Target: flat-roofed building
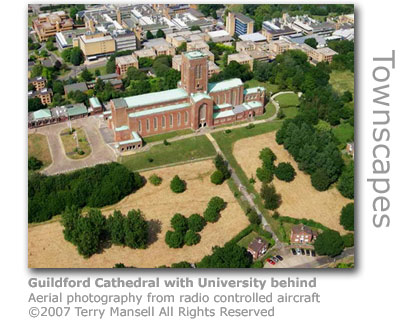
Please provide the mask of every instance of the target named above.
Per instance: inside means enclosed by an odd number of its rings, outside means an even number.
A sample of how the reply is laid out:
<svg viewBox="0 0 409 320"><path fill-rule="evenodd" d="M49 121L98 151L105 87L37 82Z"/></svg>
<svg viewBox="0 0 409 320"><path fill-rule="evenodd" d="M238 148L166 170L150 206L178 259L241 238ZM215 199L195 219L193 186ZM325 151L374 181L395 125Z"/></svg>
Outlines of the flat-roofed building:
<svg viewBox="0 0 409 320"><path fill-rule="evenodd" d="M201 40L195 40L197 41L187 42L187 50L185 51L191 51L198 50L200 51L205 50L209 50L209 46L205 41Z"/></svg>
<svg viewBox="0 0 409 320"><path fill-rule="evenodd" d="M89 103L90 107L88 109L89 114L92 115L100 113L102 113L103 109L102 105L98 98L96 97L92 97L89 99Z"/></svg>
<svg viewBox="0 0 409 320"><path fill-rule="evenodd" d="M250 50L252 51L247 51L247 54L255 60L258 61L268 61L269 59L269 54L261 50Z"/></svg>
<svg viewBox="0 0 409 320"><path fill-rule="evenodd" d="M84 92L86 92L88 89L88 87L86 83L84 82L79 82L81 83L77 83L69 84L64 86L64 91L65 95L67 95L71 92L79 91Z"/></svg>
<svg viewBox="0 0 409 320"><path fill-rule="evenodd" d="M236 12L229 12L226 21L226 31L232 36L236 34L238 35L249 34L253 33L254 27L254 20L240 13Z"/></svg>
<svg viewBox="0 0 409 320"><path fill-rule="evenodd" d="M139 67L137 58L133 55L125 55L127 56L123 56L117 57L115 58L116 70L117 73L121 75L127 74L126 73L129 67L135 67L137 70Z"/></svg>
<svg viewBox="0 0 409 320"><path fill-rule="evenodd" d="M116 48L115 40L113 39L111 35L106 35L102 32L98 32L92 33L93 32L88 32L83 35L79 37L79 46L82 51L87 58L91 58L105 56L109 55L115 52Z"/></svg>
<svg viewBox="0 0 409 320"><path fill-rule="evenodd" d="M264 21L262 24L262 29L261 31L268 41L278 40L281 36L286 36L294 34L298 33L297 32L288 26L284 25L285 24L280 23L278 19L274 19L270 21Z"/></svg>
<svg viewBox="0 0 409 320"><path fill-rule="evenodd" d="M78 46L78 37L86 33L88 29L84 28L79 28L77 29L73 29L68 31L64 31L56 33L56 41L57 47L59 50L63 50L74 46Z"/></svg>
<svg viewBox="0 0 409 320"><path fill-rule="evenodd" d="M318 62L326 62L331 63L333 58L333 56L337 55L338 53L331 49L327 47L323 48L316 49L311 51L309 55L312 59Z"/></svg>
<svg viewBox="0 0 409 320"><path fill-rule="evenodd" d="M147 58L154 59L156 56L155 50L151 48L145 48L147 49L143 49L135 51L132 53L135 57L140 58Z"/></svg>
<svg viewBox="0 0 409 320"><path fill-rule="evenodd" d="M208 61L208 75L209 79L213 74L216 74L220 72L220 67L215 64L214 61L214 55L213 57L209 56L204 52L202 50L203 55L207 57ZM172 59L172 68L180 72L181 71L182 59L182 55L174 55Z"/></svg>
<svg viewBox="0 0 409 320"><path fill-rule="evenodd" d="M239 52L245 52L249 51L256 50L256 44L252 41L238 41L240 42L236 42L236 50Z"/></svg>
<svg viewBox="0 0 409 320"><path fill-rule="evenodd" d="M168 42L164 39L162 38L158 38L160 39L152 39L144 43L144 48L147 49L152 48L155 52L156 56L163 55L175 55L176 51L175 47L174 47Z"/></svg>
<svg viewBox="0 0 409 320"><path fill-rule="evenodd" d="M279 39L281 40L272 41L272 49L276 55L281 54L290 49L292 44L287 41Z"/></svg>
<svg viewBox="0 0 409 320"><path fill-rule="evenodd" d="M137 49L137 39L134 32L133 32L129 30L114 30L116 31L112 32L112 36L115 42L115 47L116 51L135 50Z"/></svg>
<svg viewBox="0 0 409 320"><path fill-rule="evenodd" d="M37 77L29 79L28 83L33 85L37 91L38 91L46 87L47 82L46 78L45 78L41 76Z"/></svg>
<svg viewBox="0 0 409 320"><path fill-rule="evenodd" d="M40 41L45 41L49 38L56 35L56 33L73 29L74 24L72 19L68 16L66 12L62 11L56 11L58 12L47 13L43 13L39 14L37 19L33 20L32 25Z"/></svg>
<svg viewBox="0 0 409 320"><path fill-rule="evenodd" d="M28 98L34 98L36 97L40 99L42 104L45 105L51 104L52 100L52 95L53 93L51 88L42 88L42 89L28 92Z"/></svg>
<svg viewBox="0 0 409 320"><path fill-rule="evenodd" d="M251 72L253 69L254 62L254 58L249 55L250 54L243 52L239 52L241 53L232 54L228 55L228 64L230 64L230 62L235 61L240 64L245 65L243 64L248 64L250 67Z"/></svg>
<svg viewBox="0 0 409 320"><path fill-rule="evenodd" d="M225 30L216 30L218 31L214 31L208 32L208 35L211 41L215 43L226 43L224 44L230 43L233 41L233 37Z"/></svg>

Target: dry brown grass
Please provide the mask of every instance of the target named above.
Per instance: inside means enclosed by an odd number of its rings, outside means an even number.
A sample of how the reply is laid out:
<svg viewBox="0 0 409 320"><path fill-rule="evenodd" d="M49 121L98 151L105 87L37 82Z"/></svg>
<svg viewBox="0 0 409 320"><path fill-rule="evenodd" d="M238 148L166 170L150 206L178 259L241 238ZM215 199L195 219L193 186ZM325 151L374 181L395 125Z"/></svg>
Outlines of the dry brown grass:
<svg viewBox="0 0 409 320"><path fill-rule="evenodd" d="M154 186L148 182L143 188L127 197L117 204L103 209L103 213L107 215L112 213L114 209L120 209L125 215L129 209L140 208L143 212L147 220L161 222L161 230L157 235L157 239L146 250L135 250L125 247L113 246L100 254L96 254L89 259L85 259L80 256L73 245L64 240L60 223L56 222L30 227L28 231L28 255L29 267L36 268L46 267L51 268L110 268L120 261L126 265L147 268L170 264L182 261L197 262L204 256L211 253L211 248L216 245L221 246L248 225L248 221L246 217L226 184L216 186L210 182L210 175L214 170L214 166L211 160L184 165L148 171L143 173L146 178L155 173L164 179L160 186ZM211 197L218 195L227 202L227 208L221 212L221 217L219 221L213 224L208 224L201 233L201 242L195 246L185 246L180 249L170 249L164 241L166 231L170 229L170 220L174 213L178 212L188 216L194 213L202 213ZM174 194L169 187L170 181L176 173L187 182L187 190L181 194Z"/></svg>
<svg viewBox="0 0 409 320"><path fill-rule="evenodd" d="M32 156L43 162L43 166L42 169L48 166L52 163L52 159L49 147L47 138L44 134L29 134L28 137L28 157Z"/></svg>
<svg viewBox="0 0 409 320"><path fill-rule="evenodd" d="M289 153L285 150L283 146L277 144L275 138L275 132L273 132L237 141L234 146L233 153L238 162L248 177L256 177L256 169L261 166L261 161L258 157L260 150L265 147L271 148L277 157L277 162L290 162L294 168L297 174L294 180L289 183L274 178L273 183L277 191L282 197L282 203L278 210L281 215L297 218L303 218L312 219L330 228L338 231L343 234L347 233L339 223L339 219L341 208L351 201L343 197L336 188L332 188L324 192L319 192L311 185L310 176L304 173L299 170L297 164ZM261 182L256 178L255 188L259 191L261 187Z"/></svg>

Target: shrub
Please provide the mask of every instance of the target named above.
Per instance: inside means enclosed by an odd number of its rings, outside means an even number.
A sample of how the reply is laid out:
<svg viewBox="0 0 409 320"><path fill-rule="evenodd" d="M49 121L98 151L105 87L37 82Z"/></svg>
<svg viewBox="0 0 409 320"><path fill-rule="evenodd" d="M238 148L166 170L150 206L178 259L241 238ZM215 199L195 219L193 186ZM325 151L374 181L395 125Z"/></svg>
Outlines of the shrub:
<svg viewBox="0 0 409 320"><path fill-rule="evenodd" d="M165 139L163 142L164 145L167 146L171 144Z"/></svg>
<svg viewBox="0 0 409 320"><path fill-rule="evenodd" d="M321 168L318 168L311 176L311 182L314 188L319 191L324 191L328 189L331 183L329 178L327 175L325 170Z"/></svg>
<svg viewBox="0 0 409 320"><path fill-rule="evenodd" d="M181 262L171 264L171 268L192 268L191 264L189 262L185 261L181 261Z"/></svg>
<svg viewBox="0 0 409 320"><path fill-rule="evenodd" d="M294 180L295 175L295 171L291 164L289 163L285 163L281 162L283 163L279 163L277 167L275 168L274 172L277 178L284 181L289 182L293 180Z"/></svg>
<svg viewBox="0 0 409 320"><path fill-rule="evenodd" d="M202 231L206 224L206 222L204 218L201 215L197 214L192 214L188 219L188 226L189 230L191 230L195 232L199 232Z"/></svg>
<svg viewBox="0 0 409 320"><path fill-rule="evenodd" d="M139 248L146 248L148 241L148 222L144 218L140 210L129 210L127 217L124 222L124 229L125 235L124 240L124 244L129 247L134 249Z"/></svg>
<svg viewBox="0 0 409 320"><path fill-rule="evenodd" d="M217 222L220 216L219 211L216 210L216 209L208 207L204 212L204 218L207 222L211 222L212 223Z"/></svg>
<svg viewBox="0 0 409 320"><path fill-rule="evenodd" d="M251 184L255 184L256 182L256 181L252 176L249 180L250 185Z"/></svg>
<svg viewBox="0 0 409 320"><path fill-rule="evenodd" d="M344 228L346 230L350 231L354 231L354 203L350 203L348 204L342 208L341 213L340 219L340 223Z"/></svg>
<svg viewBox="0 0 409 320"><path fill-rule="evenodd" d="M234 243L228 242L222 247L217 246L212 248L212 254L204 257L197 265L198 268L249 268L252 263L252 258L249 254L245 248L241 247Z"/></svg>
<svg viewBox="0 0 409 320"><path fill-rule="evenodd" d="M264 167L257 168L256 173L257 178L262 182L264 183L268 183L272 181L274 176L272 170L269 169L263 166Z"/></svg>
<svg viewBox="0 0 409 320"><path fill-rule="evenodd" d="M211 182L216 185L219 185L223 183L225 179L223 173L221 171L217 170L211 175Z"/></svg>
<svg viewBox="0 0 409 320"><path fill-rule="evenodd" d="M172 228L176 231L178 231L184 234L188 229L188 220L186 217L179 213L176 213L171 219L171 224Z"/></svg>
<svg viewBox="0 0 409 320"><path fill-rule="evenodd" d="M214 162L216 169L223 173L224 179L226 179L230 178L230 172L228 168L228 164L227 163L220 154L217 154L214 160Z"/></svg>
<svg viewBox="0 0 409 320"><path fill-rule="evenodd" d="M147 161L151 163L155 160L154 159L150 157L146 160L149 160Z"/></svg>
<svg viewBox="0 0 409 320"><path fill-rule="evenodd" d="M183 233L176 231L172 231L168 230L165 236L165 239L166 245L167 243L170 248L181 248L183 245L184 237Z"/></svg>
<svg viewBox="0 0 409 320"><path fill-rule="evenodd" d="M150 183L154 185L155 186L157 186L161 184L162 182L162 178L155 174L152 174L149 178Z"/></svg>
<svg viewBox="0 0 409 320"><path fill-rule="evenodd" d="M263 266L264 266L262 261L258 260L254 262L253 262L251 266L251 268L263 268Z"/></svg>
<svg viewBox="0 0 409 320"><path fill-rule="evenodd" d="M344 244L345 247L353 247L354 245L354 235L353 233L349 233L347 234L342 236L342 237Z"/></svg>
<svg viewBox="0 0 409 320"><path fill-rule="evenodd" d="M340 192L343 196L347 198L352 199L354 198L354 164L352 161L351 164L346 167L345 168L340 177L337 187Z"/></svg>
<svg viewBox="0 0 409 320"><path fill-rule="evenodd" d="M199 234L194 232L193 230L188 230L185 235L184 240L185 244L189 246L195 245L199 243L201 238Z"/></svg>
<svg viewBox="0 0 409 320"><path fill-rule="evenodd" d="M42 161L41 161L36 158L32 156L28 158L28 170L37 170L41 168L43 164Z"/></svg>
<svg viewBox="0 0 409 320"><path fill-rule="evenodd" d="M181 193L185 191L186 189L186 185L185 181L183 181L177 174L172 180L170 186L171 190L175 193Z"/></svg>
<svg viewBox="0 0 409 320"><path fill-rule="evenodd" d="M344 242L339 232L332 230L327 230L322 233L318 235L314 243L314 247L318 255L327 255L333 257L337 256L343 251L344 247Z"/></svg>
<svg viewBox="0 0 409 320"><path fill-rule="evenodd" d="M208 204L208 208L214 208L216 211L220 211L224 209L226 205L226 204L223 199L217 196L211 198Z"/></svg>
<svg viewBox="0 0 409 320"><path fill-rule="evenodd" d="M274 162L277 158L276 156L270 148L264 148L260 151L259 156L259 158L263 163L265 166L269 166L269 165L274 163Z"/></svg>
<svg viewBox="0 0 409 320"><path fill-rule="evenodd" d="M134 175L136 188L138 189L144 186L146 182L144 177L142 176L137 172L135 172Z"/></svg>
<svg viewBox="0 0 409 320"><path fill-rule="evenodd" d="M260 193L261 196L264 201L264 206L266 209L273 210L277 209L280 206L281 202L281 195L277 194L275 189L273 185L269 186L268 184L263 183Z"/></svg>
<svg viewBox="0 0 409 320"><path fill-rule="evenodd" d="M225 130L226 135L227 134L230 134L232 132L230 131L232 130L229 129Z"/></svg>
<svg viewBox="0 0 409 320"><path fill-rule="evenodd" d="M252 123L251 123L244 128L248 129L252 129L256 126Z"/></svg>
<svg viewBox="0 0 409 320"><path fill-rule="evenodd" d="M247 216L251 224L259 224L261 223L261 219L257 213L254 209L250 208L247 212Z"/></svg>

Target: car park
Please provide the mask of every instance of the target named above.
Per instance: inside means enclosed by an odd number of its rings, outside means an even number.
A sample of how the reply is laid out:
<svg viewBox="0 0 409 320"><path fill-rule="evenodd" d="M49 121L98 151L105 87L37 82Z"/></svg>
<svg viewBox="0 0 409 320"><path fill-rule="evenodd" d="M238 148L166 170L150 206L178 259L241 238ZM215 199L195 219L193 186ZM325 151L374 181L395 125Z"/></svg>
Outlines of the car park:
<svg viewBox="0 0 409 320"><path fill-rule="evenodd" d="M272 259L275 263L278 263L280 261L277 257L273 256Z"/></svg>
<svg viewBox="0 0 409 320"><path fill-rule="evenodd" d="M275 265L275 262L270 258L269 258L266 260L269 264L274 265Z"/></svg>
<svg viewBox="0 0 409 320"><path fill-rule="evenodd" d="M275 256L281 261L285 260L282 258L284 257L282 257L279 255Z"/></svg>
<svg viewBox="0 0 409 320"><path fill-rule="evenodd" d="M299 254L300 256L301 252L300 248L296 248L296 252L298 256Z"/></svg>

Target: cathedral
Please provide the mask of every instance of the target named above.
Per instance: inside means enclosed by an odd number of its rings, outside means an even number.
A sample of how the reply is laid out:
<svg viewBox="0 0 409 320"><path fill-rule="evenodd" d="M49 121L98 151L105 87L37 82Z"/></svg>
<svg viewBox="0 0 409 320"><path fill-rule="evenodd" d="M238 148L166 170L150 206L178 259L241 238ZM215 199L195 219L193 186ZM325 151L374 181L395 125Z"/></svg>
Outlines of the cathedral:
<svg viewBox="0 0 409 320"><path fill-rule="evenodd" d="M215 83L208 83L207 57L201 51L192 51L182 54L181 77L178 88L169 90L110 100L111 114L107 117L109 127L114 131L114 135L119 151L133 150L142 147L142 137L145 137L188 128L195 130L206 127L212 127L232 123L263 114L264 110L266 89L262 87L246 88L240 78L231 79Z"/></svg>

